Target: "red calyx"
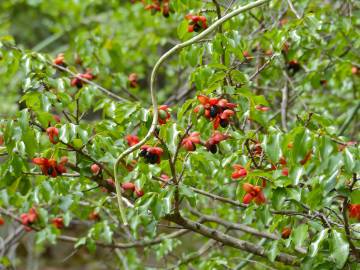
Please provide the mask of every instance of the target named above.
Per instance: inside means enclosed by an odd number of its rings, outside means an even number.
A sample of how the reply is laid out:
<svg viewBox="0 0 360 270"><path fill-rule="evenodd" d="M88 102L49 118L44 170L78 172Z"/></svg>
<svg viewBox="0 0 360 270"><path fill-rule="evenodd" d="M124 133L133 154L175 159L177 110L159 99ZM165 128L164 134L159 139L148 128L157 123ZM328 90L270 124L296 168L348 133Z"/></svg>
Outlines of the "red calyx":
<svg viewBox="0 0 360 270"><path fill-rule="evenodd" d="M52 219L52 223L56 228L61 229L65 226L64 225L63 218L59 217Z"/></svg>
<svg viewBox="0 0 360 270"><path fill-rule="evenodd" d="M218 144L222 141L227 139L228 137L229 139L229 135L225 134L220 133L222 132L216 131L215 131L213 135L206 141L205 145L208 150L209 151L215 154L217 151L217 144Z"/></svg>
<svg viewBox="0 0 360 270"><path fill-rule="evenodd" d="M349 216L350 218L354 218L358 220L359 222L360 220L360 204L349 204L348 208L349 212Z"/></svg>
<svg viewBox="0 0 360 270"><path fill-rule="evenodd" d="M184 148L188 151L192 151L196 150L196 144L199 144L201 142L200 139L200 133L198 132L193 132L187 137L183 139L181 144L183 148Z"/></svg>
<svg viewBox="0 0 360 270"><path fill-rule="evenodd" d="M232 174L232 179L236 180L237 179L246 177L247 173L247 170L242 166L238 164L235 164L233 165L234 171Z"/></svg>
<svg viewBox="0 0 360 270"><path fill-rule="evenodd" d="M133 183L129 182L124 182L126 183L122 183L122 185L121 185L124 190L126 191L130 190L132 193L135 189L135 185Z"/></svg>
<svg viewBox="0 0 360 270"><path fill-rule="evenodd" d="M289 171L287 167L284 167L282 170L282 175L284 176L288 176L289 175Z"/></svg>
<svg viewBox="0 0 360 270"><path fill-rule="evenodd" d="M65 165L67 162L67 157L62 157L59 163L57 163L57 161L53 159L41 158L33 158L32 161L34 164L39 165L43 174L49 176L54 177L54 178L66 172L67 171Z"/></svg>
<svg viewBox="0 0 360 270"><path fill-rule="evenodd" d="M286 159L282 156L281 158L280 156L279 162L280 164L285 166L287 163Z"/></svg>
<svg viewBox="0 0 360 270"><path fill-rule="evenodd" d="M85 82L81 79L85 79L90 81L94 79L96 77L90 72L92 71L88 70L84 73L77 74L76 77L71 80L71 86L75 86L79 89L82 88L82 87Z"/></svg>
<svg viewBox="0 0 360 270"><path fill-rule="evenodd" d="M281 237L284 239L288 239L292 231L291 228L286 227L284 228L283 229L281 233Z"/></svg>
<svg viewBox="0 0 360 270"><path fill-rule="evenodd" d="M256 105L255 108L257 110L263 112L269 111L270 109L270 108L260 104L261 105Z"/></svg>
<svg viewBox="0 0 360 270"><path fill-rule="evenodd" d="M137 81L138 77L136 73L131 73L128 77L129 84L131 88L135 88L138 87L138 83Z"/></svg>
<svg viewBox="0 0 360 270"><path fill-rule="evenodd" d="M49 139L52 144L57 144L59 141L59 130L55 127L48 127L46 131L48 135Z"/></svg>
<svg viewBox="0 0 360 270"><path fill-rule="evenodd" d="M26 227L24 228L28 231L31 231L31 227L28 227L37 221L38 215L36 209L33 207L29 209L28 213L24 213L20 215L21 223Z"/></svg>
<svg viewBox="0 0 360 270"><path fill-rule="evenodd" d="M5 219L4 221L3 217L0 217L0 226L1 226L5 224Z"/></svg>
<svg viewBox="0 0 360 270"><path fill-rule="evenodd" d="M97 164L92 164L90 168L92 173L95 175L98 175L101 170L101 167Z"/></svg>
<svg viewBox="0 0 360 270"><path fill-rule="evenodd" d="M125 138L127 142L127 143L130 147L138 143L139 143L139 138L135 135L127 135Z"/></svg>
<svg viewBox="0 0 360 270"><path fill-rule="evenodd" d="M135 189L135 195L139 198L143 196L144 195L144 191L141 189L137 187Z"/></svg>
<svg viewBox="0 0 360 270"><path fill-rule="evenodd" d="M166 124L166 123L170 118L171 116L168 110L169 108L169 106L165 105L161 105L160 107L159 105L158 111L159 117L158 121L160 125Z"/></svg>
<svg viewBox="0 0 360 270"><path fill-rule="evenodd" d="M94 211L90 213L88 217L89 220L96 221L100 220L100 216L99 213L98 213L95 211Z"/></svg>
<svg viewBox="0 0 360 270"><path fill-rule="evenodd" d="M303 160L300 161L301 166L302 165L305 165L307 162L308 161L311 159L312 154L312 150L310 150L305 156Z"/></svg>
<svg viewBox="0 0 360 270"><path fill-rule="evenodd" d="M66 65L64 61L65 57L64 59L64 55L65 54L61 53L60 54L59 53L53 61L53 64L65 67Z"/></svg>
<svg viewBox="0 0 360 270"><path fill-rule="evenodd" d="M294 73L298 72L301 68L301 66L297 60L292 60L288 62L287 68L288 70L293 72Z"/></svg>
<svg viewBox="0 0 360 270"><path fill-rule="evenodd" d="M167 174L161 174L160 177L164 182L163 182L159 185L163 188L167 183L163 183L166 182L167 182L171 179L170 178Z"/></svg>
<svg viewBox="0 0 360 270"><path fill-rule="evenodd" d="M111 178L109 178L105 180L109 186L115 187L115 181Z"/></svg>
<svg viewBox="0 0 360 270"><path fill-rule="evenodd" d="M252 201L254 200L255 203L259 205L265 203L266 201L265 197L260 186L255 186L251 184L247 183L244 183L243 185L243 189L244 189L246 193L244 197L243 198L243 202L244 204L248 204Z"/></svg>

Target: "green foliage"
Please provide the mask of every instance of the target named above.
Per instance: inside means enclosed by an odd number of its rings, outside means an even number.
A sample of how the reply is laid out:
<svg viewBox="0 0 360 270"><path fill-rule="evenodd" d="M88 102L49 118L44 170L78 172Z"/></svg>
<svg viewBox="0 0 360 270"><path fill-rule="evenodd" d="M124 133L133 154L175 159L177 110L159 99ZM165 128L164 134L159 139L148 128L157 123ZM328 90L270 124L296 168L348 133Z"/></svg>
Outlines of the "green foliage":
<svg viewBox="0 0 360 270"><path fill-rule="evenodd" d="M35 207L38 219L30 225L36 238L29 245L45 258L44 248L62 249L72 252L63 242L71 242L71 248L90 253L81 263L93 269L101 269L99 263L111 269L152 269L156 267L173 269L296 269L295 263L303 269L356 269L359 263L360 215L360 196L359 174L360 170L359 127L359 86L360 76L358 26L359 4L352 1L292 1L301 18L297 18L287 1L274 0L233 17L203 39L180 50L160 67L155 83L157 103L169 105L162 113L166 123L160 124L145 145L163 148L159 162L148 162L141 150L134 150L121 161L118 171L121 183L133 182L135 191L122 189L129 227L122 226L115 194L113 169L119 155L131 146L125 136L132 134L142 140L149 130L154 112L149 92L151 71L158 59L172 47L197 35L188 31L189 21L187 14L206 16L208 26L216 22L219 8L222 16L251 1L206 1L170 0L170 18L143 8L153 1L48 1L2 0L0 6L0 42L0 91L2 103L0 107L0 212L7 224L1 229L1 236L9 234L8 224L19 225L21 215ZM209 108L200 108L200 95L227 100L236 105L227 127L219 126L217 131L226 135L215 147L216 153L209 151L215 133L213 120L203 116ZM20 251L15 258L5 249L0 265L22 268L27 260ZM243 199L249 194L243 187L244 182L259 187L266 200L256 205L255 190L251 193L252 201L246 206ZM67 159L65 174L57 167L34 165L34 158L54 159L59 166L64 155ZM192 132L199 132L200 140L190 152L183 143ZM95 76L77 86L74 81L87 72ZM56 266L59 259L41 260L41 267ZM53 143L47 127L56 127L58 143ZM235 164L242 166L246 174L235 180ZM59 53L64 53L64 65L56 66L53 61ZM190 228L187 221L202 222L206 229L198 225ZM63 227L54 225L54 218L63 219ZM132 72L137 75L135 87L129 78ZM284 228L291 228L290 236L282 237ZM99 166L99 172L94 173L90 167L95 164ZM70 265L77 265L77 258L69 258ZM191 231L174 234L183 228ZM291 262L284 260L284 256L291 256ZM245 241L243 247L236 241Z"/></svg>

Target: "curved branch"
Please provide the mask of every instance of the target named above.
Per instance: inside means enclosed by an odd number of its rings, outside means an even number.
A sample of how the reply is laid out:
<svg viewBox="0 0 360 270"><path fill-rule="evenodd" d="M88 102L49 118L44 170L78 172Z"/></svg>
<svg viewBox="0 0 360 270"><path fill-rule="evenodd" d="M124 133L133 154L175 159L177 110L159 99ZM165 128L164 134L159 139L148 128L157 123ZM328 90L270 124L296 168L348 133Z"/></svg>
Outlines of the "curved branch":
<svg viewBox="0 0 360 270"><path fill-rule="evenodd" d="M119 209L124 225L127 225L126 216L124 212L121 197L121 189L118 177L117 171L121 160L129 154L133 152L138 149L148 141L155 130L157 125L158 119L158 106L155 87L155 82L157 73L162 63L171 56L180 50L197 42L211 33L215 30L221 25L230 19L240 14L241 13L261 5L269 1L270 0L259 0L254 2L247 5L241 7L229 13L220 19L216 21L210 26L205 30L198 35L182 43L176 45L160 57L160 58L154 66L151 74L150 83L150 92L153 108L153 120L150 128L148 132L144 138L138 143L127 149L119 155L114 165L114 174L116 189L118 200L118 205Z"/></svg>

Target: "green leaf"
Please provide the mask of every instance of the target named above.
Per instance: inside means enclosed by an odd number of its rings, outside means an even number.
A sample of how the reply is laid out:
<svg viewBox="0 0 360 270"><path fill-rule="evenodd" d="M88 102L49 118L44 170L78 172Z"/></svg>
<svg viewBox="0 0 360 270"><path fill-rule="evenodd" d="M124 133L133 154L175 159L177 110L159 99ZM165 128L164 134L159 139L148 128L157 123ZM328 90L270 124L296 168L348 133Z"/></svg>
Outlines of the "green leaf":
<svg viewBox="0 0 360 270"><path fill-rule="evenodd" d="M304 242L308 237L308 225L304 224L301 224L294 229L292 233L292 240L294 243L296 248L297 247L302 247L302 246Z"/></svg>
<svg viewBox="0 0 360 270"><path fill-rule="evenodd" d="M312 242L309 249L309 256L311 257L315 257L317 254L324 239L326 239L328 232L329 229L327 228L325 229L324 229L319 233L318 234L315 240L315 241Z"/></svg>
<svg viewBox="0 0 360 270"><path fill-rule="evenodd" d="M344 151L344 162L345 168L347 172L352 173L355 166L355 160L353 154L347 149L349 148L345 148Z"/></svg>
<svg viewBox="0 0 360 270"><path fill-rule="evenodd" d="M349 255L349 244L343 235L339 232L335 230L332 230L332 234L330 240L330 249L331 257L333 258L338 269L342 269L346 262Z"/></svg>

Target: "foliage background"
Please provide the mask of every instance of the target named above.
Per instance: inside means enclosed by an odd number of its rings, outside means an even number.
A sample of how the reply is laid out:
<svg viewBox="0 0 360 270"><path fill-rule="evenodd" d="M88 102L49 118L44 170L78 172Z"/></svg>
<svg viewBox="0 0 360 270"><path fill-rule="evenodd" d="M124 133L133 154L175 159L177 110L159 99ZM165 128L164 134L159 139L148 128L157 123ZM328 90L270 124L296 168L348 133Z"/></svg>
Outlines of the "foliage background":
<svg viewBox="0 0 360 270"><path fill-rule="evenodd" d="M297 19L286 1L274 1L240 15L224 24L220 33L210 35L209 40L188 47L167 61L158 74L157 84L159 104L168 103L172 108L172 120L160 129L160 134L171 148L175 147L178 133L184 132L193 107L197 105L196 94L227 94L238 105L237 119L245 128L228 130L234 139L221 143L221 154L213 155L201 148L187 158L185 151L181 150L177 170L186 167L181 193L187 204L195 205L205 214L217 215L232 222L240 222L261 230L277 232L287 224L299 229L290 240L267 241L263 244L269 255L257 264L250 262L243 269L264 269L264 264L275 269L288 268L272 261L278 252L293 250L295 246L309 247L313 256L297 254L308 269L333 269L334 263L338 268L357 269L353 260L342 261L349 253L344 230L340 228L327 228L321 220L311 219L305 222L301 217L271 215L268 209L303 211L297 202L302 202L313 211L323 211L329 217L334 210L340 216L342 201L337 196L344 196L354 203L359 203L359 190L350 191L348 185L360 168L358 146L346 148L342 153L337 151L337 142L359 141L359 71L355 75L352 68L359 67L359 3L355 1L302 0L293 2L302 19ZM161 55L176 44L194 35L186 32L187 24L184 15L203 10L210 25L217 19L213 1L171 0L174 11L168 18L145 11L142 4L128 1L77 0L1 0L0 5L0 54L1 133L5 135L6 155L1 158L1 206L20 214L34 204L39 206L45 228L40 233L30 234L3 258L3 264L16 265L25 269L46 269L50 267L63 267L69 269L110 269L125 263L131 269L171 266L187 258L185 254L195 252L207 241L202 236L187 235L175 240L167 240L156 247L124 250L120 255L112 249L95 248L94 239L110 243L113 239L128 240L120 229L116 201L97 190L82 192L93 187L88 169L92 162L71 151L67 154L78 166L82 176L78 178L49 179L43 176L24 175L26 171L37 171L28 161L40 153L59 157L65 154L60 145L50 146L46 136L32 125L33 115L26 107L31 108L41 125L48 122L52 113L60 114L64 110L75 114L79 111L83 119L74 122L75 131L62 115L61 138L78 148L83 146L90 155L111 169L117 155L127 147L123 137L134 131L141 137L145 135L151 121L149 81L152 68ZM249 137L261 142L269 162L277 162L281 155L286 156L290 170L290 178L283 178L280 172L271 173L265 170L255 170L246 180L258 182L258 177L269 177L273 182L265 191L269 204L262 207L252 206L244 210L195 194L189 187L196 187L240 202L244 193L240 185L231 180L232 163L249 164L251 159L242 146ZM132 239L154 238L158 234L173 231L158 224L169 224L161 219L169 207L163 202L174 199L172 186L165 190L150 178L164 172L170 175L169 165L165 160L158 166L149 166L140 161L133 173L127 174L122 181L134 181L146 191L135 210L128 210ZM104 95L95 87L89 84L78 92L70 86L71 76L58 72L47 63L62 51L70 69L80 71L90 67L96 75L96 83L131 101L127 103L115 102ZM226 247L216 247L185 264L196 269L236 269L248 253ZM72 254L73 244L53 243L60 232L44 221L61 213L69 226L63 232L80 238L88 235L87 246ZM193 123L204 139L212 134L211 124L203 119ZM244 5L249 1L219 1L222 12ZM86 217L94 208L103 211L101 222L89 222ZM139 75L139 88L128 88L128 75L134 72ZM248 80L270 58L267 49L275 54L270 63L254 80ZM285 120L280 114L285 88L289 96ZM294 74L287 68L289 61L294 59L300 63L302 69ZM298 163L310 149L314 152L311 162L302 167ZM14 229L8 219L7 226L0 229L4 238ZM270 107L270 112L262 113L253 108L260 104ZM335 251L331 245L344 246L345 252ZM248 235L240 235L244 240L259 241ZM295 144L292 152L286 146L290 141ZM359 248L358 233L354 232L355 244ZM282 53L285 42L289 45L288 53ZM244 58L244 51L250 52L251 60ZM331 230L339 231L341 236L336 238ZM226 83L226 76L231 76L232 84ZM94 134L94 143L86 144ZM185 204L183 212L191 216ZM158 214L146 215L148 209ZM352 220L353 229L360 225ZM22 50L9 49L14 45ZM326 241L320 241L323 232ZM265 129L255 133L260 126ZM81 58L81 66L75 62ZM128 160L136 157L133 153Z"/></svg>

